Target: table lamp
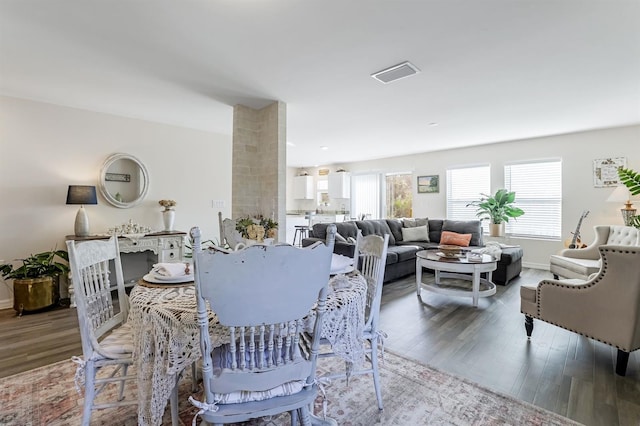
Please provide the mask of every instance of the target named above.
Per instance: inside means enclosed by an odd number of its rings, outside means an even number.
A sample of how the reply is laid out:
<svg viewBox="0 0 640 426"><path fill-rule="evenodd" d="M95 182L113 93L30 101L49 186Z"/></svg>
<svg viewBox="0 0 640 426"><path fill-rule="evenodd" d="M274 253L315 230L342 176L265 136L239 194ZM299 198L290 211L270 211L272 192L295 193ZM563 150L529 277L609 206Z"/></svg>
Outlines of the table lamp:
<svg viewBox="0 0 640 426"><path fill-rule="evenodd" d="M623 202L626 206L620 210L622 214L623 219L626 226L631 226L631 219L636 215L637 209L633 208L631 201L631 197L629 189L623 185L619 185L612 193L607 199L607 202Z"/></svg>
<svg viewBox="0 0 640 426"><path fill-rule="evenodd" d="M84 208L84 205L97 205L96 186L78 185L69 185L67 195L66 204L70 204L81 205L76 216L74 229L76 237L85 237L89 235L89 222L88 217Z"/></svg>

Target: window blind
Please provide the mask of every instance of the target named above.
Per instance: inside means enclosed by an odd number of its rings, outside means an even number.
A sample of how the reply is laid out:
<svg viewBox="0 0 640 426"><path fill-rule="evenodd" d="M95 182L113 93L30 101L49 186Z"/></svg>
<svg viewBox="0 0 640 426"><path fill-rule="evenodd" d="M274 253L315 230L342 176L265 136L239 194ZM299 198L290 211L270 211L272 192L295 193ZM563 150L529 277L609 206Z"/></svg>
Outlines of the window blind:
<svg viewBox="0 0 640 426"><path fill-rule="evenodd" d="M524 215L509 221L506 225L506 232L514 236L560 239L561 235L562 172L562 164L560 160L547 160L545 161L531 162L505 165L505 188L516 193L516 205L525 211Z"/></svg>
<svg viewBox="0 0 640 426"><path fill-rule="evenodd" d="M476 212L476 208L466 206L473 201L479 200L482 193L489 194L490 190L490 165L477 166L447 169L447 218L454 220L477 220Z"/></svg>

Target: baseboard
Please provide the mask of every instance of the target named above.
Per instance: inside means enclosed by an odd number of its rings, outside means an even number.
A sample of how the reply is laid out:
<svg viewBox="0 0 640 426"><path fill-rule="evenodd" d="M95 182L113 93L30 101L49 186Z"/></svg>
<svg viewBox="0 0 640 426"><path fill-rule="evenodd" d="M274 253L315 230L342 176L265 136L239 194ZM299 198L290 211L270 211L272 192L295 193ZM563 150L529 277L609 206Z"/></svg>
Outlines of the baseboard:
<svg viewBox="0 0 640 426"><path fill-rule="evenodd" d="M0 309L8 309L13 307L13 300L11 299L3 299L1 300L0 301Z"/></svg>
<svg viewBox="0 0 640 426"><path fill-rule="evenodd" d="M542 264L527 262L523 262L522 265L524 267L535 269L547 270L548 272L549 268L549 264L548 263Z"/></svg>

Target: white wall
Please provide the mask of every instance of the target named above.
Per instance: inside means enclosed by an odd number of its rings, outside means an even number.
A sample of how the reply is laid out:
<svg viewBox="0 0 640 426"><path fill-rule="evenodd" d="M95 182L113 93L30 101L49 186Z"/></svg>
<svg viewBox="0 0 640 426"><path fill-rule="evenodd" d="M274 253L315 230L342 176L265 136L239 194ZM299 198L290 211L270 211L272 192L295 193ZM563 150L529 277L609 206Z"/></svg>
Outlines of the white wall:
<svg viewBox="0 0 640 426"><path fill-rule="evenodd" d="M640 125L606 129L547 137L499 143L474 147L440 151L354 163L340 163L339 166L353 173L377 171L382 173L397 172L412 172L414 185L418 175L440 175L440 192L436 194L417 194L414 186L413 217L446 218L446 171L448 167L475 164L491 164L492 190L504 187L503 167L506 163L538 159L561 158L563 163L563 183L562 230L563 240L570 237L583 210L589 210L590 214L583 222L581 232L583 241L590 242L594 239L593 226L601 224L624 224L619 210L624 205L605 202L615 188L593 188L593 159L614 157L627 157L627 167L640 172ZM524 250L524 265L547 269L549 256L563 248L563 241L557 241L509 238L511 244L521 244ZM288 199L288 210L297 208L295 200ZM307 169L311 175L317 173L316 169ZM636 202L636 207L640 209L640 202ZM290 175L297 171L291 168ZM334 171L336 165L328 167Z"/></svg>
<svg viewBox="0 0 640 426"><path fill-rule="evenodd" d="M99 194L98 205L86 206L92 233L102 233L129 220L161 231L162 225L160 198L177 200L175 229L187 232L193 225L201 226L205 239L218 237L217 209L212 209L212 200L224 200L223 216L228 217L231 211L231 136L206 132L8 97L0 97L0 260L8 261L55 247L65 248L65 235L73 234L75 216L79 206L65 205L67 187L71 184L97 185L102 164L109 155L119 152L133 155L146 164L150 177L149 193L141 204L131 209L120 209L110 206ZM8 285L0 284L0 308L12 307L12 295Z"/></svg>

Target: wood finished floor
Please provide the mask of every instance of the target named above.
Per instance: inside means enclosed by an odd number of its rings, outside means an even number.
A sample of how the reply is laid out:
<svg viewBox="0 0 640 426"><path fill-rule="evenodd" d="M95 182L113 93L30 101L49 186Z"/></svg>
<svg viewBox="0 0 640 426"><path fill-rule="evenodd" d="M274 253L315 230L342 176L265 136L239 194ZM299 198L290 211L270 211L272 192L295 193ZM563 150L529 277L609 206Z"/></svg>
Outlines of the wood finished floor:
<svg viewBox="0 0 640 426"><path fill-rule="evenodd" d="M532 283L551 276L548 272L526 268L520 277L505 287L499 285L496 296L480 300L478 309L472 307L470 298L449 297L423 291L421 301L416 297L414 275L385 285L381 313L381 327L388 335L385 344L386 349L456 375L464 377L489 388L558 413L587 425L640 426L640 350L631 354L626 378L614 374L615 351L608 346L582 337L557 327L536 321L532 339L528 342L524 331L523 318L519 311L519 286L525 283ZM59 308L45 312L17 317L13 310L0 310L0 378L81 354L77 317L74 309ZM433 279L432 275L424 273L424 281Z"/></svg>

